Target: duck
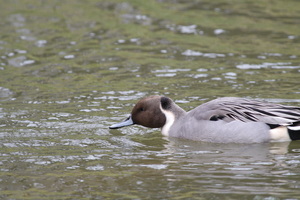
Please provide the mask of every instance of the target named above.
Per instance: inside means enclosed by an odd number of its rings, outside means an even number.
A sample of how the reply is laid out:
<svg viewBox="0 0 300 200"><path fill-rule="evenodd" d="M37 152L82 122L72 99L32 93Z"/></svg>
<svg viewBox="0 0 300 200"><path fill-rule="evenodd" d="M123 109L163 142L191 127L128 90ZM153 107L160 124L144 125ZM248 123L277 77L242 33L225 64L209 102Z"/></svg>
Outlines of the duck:
<svg viewBox="0 0 300 200"><path fill-rule="evenodd" d="M142 98L134 106L128 118L124 121L109 126L110 129L117 129L135 124L150 128L161 128L161 131L164 136L198 141L218 143L255 143L278 142L286 142L294 140L300 140L300 107L277 104L254 99L243 98L239 97L222 97L207 102L187 112L177 105L170 97L155 95Z"/></svg>

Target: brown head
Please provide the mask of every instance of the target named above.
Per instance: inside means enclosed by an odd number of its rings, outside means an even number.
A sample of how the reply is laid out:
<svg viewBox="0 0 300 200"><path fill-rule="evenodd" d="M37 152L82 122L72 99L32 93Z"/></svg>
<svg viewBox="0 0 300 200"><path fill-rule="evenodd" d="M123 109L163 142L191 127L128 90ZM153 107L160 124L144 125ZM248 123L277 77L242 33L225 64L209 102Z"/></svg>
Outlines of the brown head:
<svg viewBox="0 0 300 200"><path fill-rule="evenodd" d="M166 122L166 117L164 113L163 114L162 109L168 109L171 105L173 102L172 100L166 97L162 96L150 96L142 99L138 101L138 102L133 108L131 114L131 116L124 121L113 125L108 128L113 129L115 129L131 125L136 124L151 128L160 128L164 126Z"/></svg>
<svg viewBox="0 0 300 200"><path fill-rule="evenodd" d="M162 112L160 107L161 103L161 96L150 96L140 100L134 107L132 110L131 114L133 122L140 125L151 128L162 128L166 121L166 117L165 116Z"/></svg>

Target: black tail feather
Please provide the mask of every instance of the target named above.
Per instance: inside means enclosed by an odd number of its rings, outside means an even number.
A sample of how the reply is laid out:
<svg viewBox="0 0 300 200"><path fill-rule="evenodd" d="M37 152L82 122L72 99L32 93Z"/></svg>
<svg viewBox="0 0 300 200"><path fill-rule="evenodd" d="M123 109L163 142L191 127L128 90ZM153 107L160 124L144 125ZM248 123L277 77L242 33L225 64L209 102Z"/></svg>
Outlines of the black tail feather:
<svg viewBox="0 0 300 200"><path fill-rule="evenodd" d="M287 128L289 135L292 141L293 140L300 140L300 122L298 122L294 123L292 126L288 126Z"/></svg>

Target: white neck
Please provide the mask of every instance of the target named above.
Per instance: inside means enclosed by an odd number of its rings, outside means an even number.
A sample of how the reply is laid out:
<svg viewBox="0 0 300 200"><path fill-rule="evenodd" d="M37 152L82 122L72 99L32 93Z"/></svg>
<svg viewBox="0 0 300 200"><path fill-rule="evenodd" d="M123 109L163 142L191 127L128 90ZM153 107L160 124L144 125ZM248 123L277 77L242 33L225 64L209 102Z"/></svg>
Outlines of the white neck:
<svg viewBox="0 0 300 200"><path fill-rule="evenodd" d="M166 122L165 124L162 128L162 134L165 136L169 136L169 132L171 127L173 124L175 120L175 116L174 113L170 112L172 111L167 111L161 108L163 107L160 106L161 111L163 112L166 118Z"/></svg>

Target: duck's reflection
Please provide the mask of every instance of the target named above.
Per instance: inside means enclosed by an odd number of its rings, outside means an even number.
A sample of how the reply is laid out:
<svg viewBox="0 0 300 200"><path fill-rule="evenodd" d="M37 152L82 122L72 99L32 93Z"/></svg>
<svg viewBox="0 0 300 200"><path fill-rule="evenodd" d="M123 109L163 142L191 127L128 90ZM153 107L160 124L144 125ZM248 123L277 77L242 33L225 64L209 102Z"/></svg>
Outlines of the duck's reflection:
<svg viewBox="0 0 300 200"><path fill-rule="evenodd" d="M288 153L289 149L290 142L270 143L246 144L238 144L232 143L228 144L216 143L211 143L178 139L176 138L169 138L165 137L164 139L167 141L164 152L173 155L169 160L187 161L191 162L212 163L212 162L229 163L252 163L272 162L274 155L283 155Z"/></svg>

